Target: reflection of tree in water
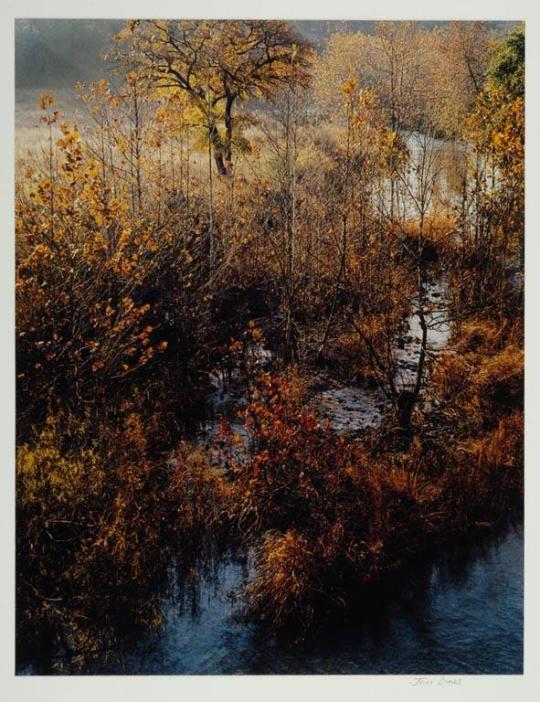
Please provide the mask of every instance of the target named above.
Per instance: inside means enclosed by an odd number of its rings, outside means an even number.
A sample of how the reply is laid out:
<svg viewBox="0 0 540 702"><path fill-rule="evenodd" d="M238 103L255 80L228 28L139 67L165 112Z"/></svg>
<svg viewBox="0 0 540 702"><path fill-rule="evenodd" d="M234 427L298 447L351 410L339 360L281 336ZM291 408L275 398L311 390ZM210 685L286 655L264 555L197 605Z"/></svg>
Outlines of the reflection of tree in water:
<svg viewBox="0 0 540 702"><path fill-rule="evenodd" d="M313 672L362 672L363 660L367 669L380 664L383 669L392 655L392 651L408 649L426 657L430 651L434 651L444 632L445 622L441 622L434 615L435 599L439 600L438 606L444 606L445 593L452 590L458 599L448 599L448 608L460 602L460 592L466 592L468 583L483 577L482 566L488 564L493 557L499 558L497 551L509 536L521 533L519 523L508 523L489 533L479 532L444 546L439 552L414 559L397 573L371 589L366 588L358 593L357 601L340 617L334 617L325 628L298 642L285 636L269 638L263 630L254 630L246 657L250 672L270 672L275 657L286 660L284 672L308 673ZM466 616L466 612L455 611L455 616ZM416 672L406 669L407 663L403 661L403 672ZM329 668L321 671L321 665ZM374 672L389 672L382 669Z"/></svg>
<svg viewBox="0 0 540 702"><path fill-rule="evenodd" d="M85 672L102 673L124 673L197 672L197 652L191 650L191 641L205 641L218 659L216 672L272 673L369 672L399 672L395 666L403 665L403 672L425 672L407 669L407 660L394 660L394 653L424 661L431 655L441 655L438 646L445 635L446 622L440 620L436 610L448 611L449 616L466 616L466 612L450 612L451 607L467 607L466 592L479 578L485 577L482 566L499 556L497 550L512 533L520 533L520 525L508 524L492 532L473 535L443 546L439 551L417 557L374 587L360 589L351 607L303 640L293 635L271 635L262 628L247 624L242 618L242 603L238 595L253 575L250 559L246 554L221 551L215 544L200 553L198 560L188 563L174 558L169 565L166 582L156 589L155 598L161 610L162 622L158 627L137 627L126 622L116 630L116 646L87 657ZM31 658L36 661L34 672L49 675L65 653L59 652L54 639L42 640ZM173 670L178 660L187 670Z"/></svg>
<svg viewBox="0 0 540 702"><path fill-rule="evenodd" d="M516 528L511 524L504 524L486 534L480 533L450 544L446 548L435 562L434 581L438 587L461 586L465 583L470 574L471 569L479 562L489 561L495 551L504 541L508 534L509 529Z"/></svg>
<svg viewBox="0 0 540 702"><path fill-rule="evenodd" d="M179 563L171 566L171 577L165 606L177 616L189 616L194 619L199 619L208 601L213 598L224 597L230 600L233 606L237 594L235 590L241 588L247 580L249 575L249 561L247 556L241 552L231 553L228 549L225 553L215 545L208 547L206 553L187 569ZM232 566L240 566L239 575L235 573L234 584L231 580ZM231 591L231 584L235 586Z"/></svg>

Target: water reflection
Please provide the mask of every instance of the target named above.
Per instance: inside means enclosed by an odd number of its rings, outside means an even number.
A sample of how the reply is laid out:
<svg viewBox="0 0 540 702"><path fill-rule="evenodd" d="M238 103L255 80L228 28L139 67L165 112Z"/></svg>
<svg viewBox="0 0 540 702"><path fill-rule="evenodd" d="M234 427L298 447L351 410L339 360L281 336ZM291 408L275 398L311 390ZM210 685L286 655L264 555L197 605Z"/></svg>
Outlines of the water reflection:
<svg viewBox="0 0 540 702"><path fill-rule="evenodd" d="M417 674L522 673L523 593L523 531L520 525L513 525L500 534L447 548L428 562L416 562L399 575L399 582L390 583L360 601L343 620L335 621L332 627L299 644L270 637L242 620L240 604L230 595L242 589L252 573L246 560L224 558L192 589L175 590L164 602L164 622L158 633L126 643L117 661L94 666L89 672L143 674L250 674L370 673Z"/></svg>

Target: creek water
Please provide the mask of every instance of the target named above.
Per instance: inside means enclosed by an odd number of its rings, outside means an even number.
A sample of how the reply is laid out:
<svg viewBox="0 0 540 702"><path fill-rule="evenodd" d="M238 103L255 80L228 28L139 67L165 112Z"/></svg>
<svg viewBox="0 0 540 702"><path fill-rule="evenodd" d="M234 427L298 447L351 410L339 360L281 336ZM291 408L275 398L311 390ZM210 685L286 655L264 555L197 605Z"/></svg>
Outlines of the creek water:
<svg viewBox="0 0 540 702"><path fill-rule="evenodd" d="M231 554L217 558L208 574L199 574L194 587L179 586L174 567L170 572L170 584L162 598L162 624L157 628L140 629L124 638L106 662L91 662L83 672L102 674L473 674L520 674L523 669L523 526L515 522L494 533L488 532L471 540L443 548L409 565L396 583L385 585L334 625L303 641L294 643L269 636L243 619L240 593L255 573L250 558ZM347 434L378 425L387 409L383 393L360 387L340 386L321 391L312 399L313 407L339 431ZM222 417L230 416L233 430L245 437L245 447L249 449L249 437L235 413L247 402L246 389L238 368L230 372L216 371L212 378L214 389L209 398L209 416L200 428L200 439L211 447ZM428 329L428 349L435 354L447 346L450 334L447 306L447 289L440 280L427 285L423 301ZM395 349L399 381L406 386L417 358L420 334L413 300L411 316L407 319ZM257 347L252 350L254 364L263 367L272 361L269 351ZM20 674L39 672L40 664L20 667Z"/></svg>
<svg viewBox="0 0 540 702"><path fill-rule="evenodd" d="M523 653L523 530L520 524L506 527L502 532L446 549L424 561L412 565L396 585L386 588L366 606L317 636L295 644L269 637L241 619L241 602L235 598L255 573L249 562L222 557L211 574L202 579L191 597L169 595L163 604L163 624L159 630L126 646L118 662L99 668L98 672L155 674L296 674L325 673L346 674L373 673L418 674L521 673ZM382 392L368 388L336 385L319 391L310 401L312 408L338 432L350 434L378 426L389 406ZM236 368L229 375L222 371L214 372L209 417L201 427L201 438L211 447L222 417L228 416L233 430L243 437L246 448L250 439L236 414L246 403L246 389ZM425 286L422 302L428 329L427 348L434 355L447 347L451 332L448 314L448 290L443 281L432 281ZM419 354L421 334L416 299L394 348L396 382L405 387L412 382ZM252 352L252 363L263 367L272 362L270 352L257 346Z"/></svg>
<svg viewBox="0 0 540 702"><path fill-rule="evenodd" d="M380 424L385 414L390 408L390 403L385 394L380 389L332 384L333 386L319 391L310 401L310 406L339 433L354 435L374 428ZM426 346L428 361L447 347L451 333L448 309L449 301L448 287L443 280L434 280L426 283L423 288L421 305L427 329ZM394 381L397 389L405 389L414 386L421 347L422 332L418 310L420 303L416 298L412 303L411 313L402 323L402 328L394 343L392 354L394 369Z"/></svg>
<svg viewBox="0 0 540 702"><path fill-rule="evenodd" d="M86 672L106 674L386 674L520 674L523 668L523 531L521 525L512 525L497 534L446 549L426 562L414 565L400 577L400 582L381 591L376 599L330 629L300 643L287 643L268 636L241 620L239 605L229 595L242 589L252 574L249 564L232 559L223 559L215 571L200 582L198 590L189 597L170 596L163 603L163 623L159 630L125 643L115 661L94 666Z"/></svg>
<svg viewBox="0 0 540 702"><path fill-rule="evenodd" d="M232 557L220 559L211 575L204 577L190 597L169 595L163 602L163 624L158 631L125 646L117 662L98 667L95 672L142 674L359 674L366 673L421 674L522 673L523 661L523 528L516 523L499 532L452 547L410 566L400 579L400 583L381 590L376 598L335 626L297 644L269 637L241 618L241 602L235 597L255 574L251 563ZM378 425L389 407L382 392L362 387L338 386L324 389L311 398L311 406L340 433L352 434ZM201 426L200 437L211 447L222 417L229 417L232 429L244 438L244 445L249 448L249 437L236 413L246 402L246 389L236 368L229 375L222 371L214 372L209 417ZM432 282L425 286L423 304L428 331L427 348L434 355L447 346L451 331L448 316L448 291L443 281ZM394 349L398 384L409 385L418 358L421 332L416 311L417 301L413 301L411 316L404 320L404 327ZM272 361L269 351L256 347L253 352L255 364L263 367Z"/></svg>
<svg viewBox="0 0 540 702"><path fill-rule="evenodd" d="M328 421L334 430L343 434L355 435L379 426L390 407L390 403L382 389L341 384L325 377L322 387L309 398L308 406L318 414L322 422ZM207 400L208 413L206 419L199 426L199 437L209 450L214 446L222 419L227 418L233 432L241 438L245 447L249 446L249 436L238 414L248 403L248 392L240 368L236 366L228 371L217 367L210 375L212 390ZM449 317L449 290L444 280L435 280L424 283L421 304L427 329L426 348L429 363L431 358L447 348L451 333ZM406 388L414 385L421 347L422 332L418 311L421 302L416 297L411 304L411 314L402 321L401 330L397 336L392 351L394 370L394 381L397 388ZM248 363L254 369L264 369L272 364L272 352L256 343L250 347Z"/></svg>

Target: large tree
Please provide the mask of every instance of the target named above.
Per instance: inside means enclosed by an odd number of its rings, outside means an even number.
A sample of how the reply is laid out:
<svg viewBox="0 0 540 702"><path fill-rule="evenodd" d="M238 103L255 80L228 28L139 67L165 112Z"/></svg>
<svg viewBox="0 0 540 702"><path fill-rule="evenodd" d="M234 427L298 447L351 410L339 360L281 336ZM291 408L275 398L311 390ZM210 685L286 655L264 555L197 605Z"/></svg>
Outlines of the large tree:
<svg viewBox="0 0 540 702"><path fill-rule="evenodd" d="M200 21L176 20L138 20L129 22L119 36L117 57L146 77L155 87L186 91L194 108L202 118L212 148L217 169L221 175L229 175L233 146L238 135L239 123L233 112L237 103L252 98L269 97L281 86L291 81L306 81L311 48L290 28L288 22L255 20Z"/></svg>

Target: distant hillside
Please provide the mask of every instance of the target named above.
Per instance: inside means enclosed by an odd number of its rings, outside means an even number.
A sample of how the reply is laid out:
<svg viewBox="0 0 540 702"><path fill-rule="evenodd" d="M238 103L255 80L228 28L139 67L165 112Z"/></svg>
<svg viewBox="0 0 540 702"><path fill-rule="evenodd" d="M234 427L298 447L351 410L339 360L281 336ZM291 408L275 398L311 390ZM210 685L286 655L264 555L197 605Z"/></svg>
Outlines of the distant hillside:
<svg viewBox="0 0 540 702"><path fill-rule="evenodd" d="M376 21L358 20L298 20L291 22L302 35L314 43L318 48L324 45L327 35L336 32L362 32L366 34L374 33ZM496 31L503 33L511 30L516 24L516 22L508 21L492 21L487 23ZM450 21L434 20L431 21L418 21L419 26L428 30L438 26L446 26Z"/></svg>
<svg viewBox="0 0 540 702"><path fill-rule="evenodd" d="M16 88L38 88L69 87L77 81L87 82L103 77L106 70L101 54L112 43L112 38L123 26L123 20L75 20L69 19L53 20L20 19L15 22L15 52Z"/></svg>
<svg viewBox="0 0 540 702"><path fill-rule="evenodd" d="M102 52L111 45L113 36L123 27L124 20L46 19L18 19L15 24L16 54L16 88L70 88L76 81L87 82L107 76L107 69L102 59ZM321 49L328 34L338 31L372 33L375 23L371 21L302 20L292 22L298 31ZM503 31L508 30L515 22L491 22L494 28ZM418 24L427 28L448 23L440 21L425 21Z"/></svg>

